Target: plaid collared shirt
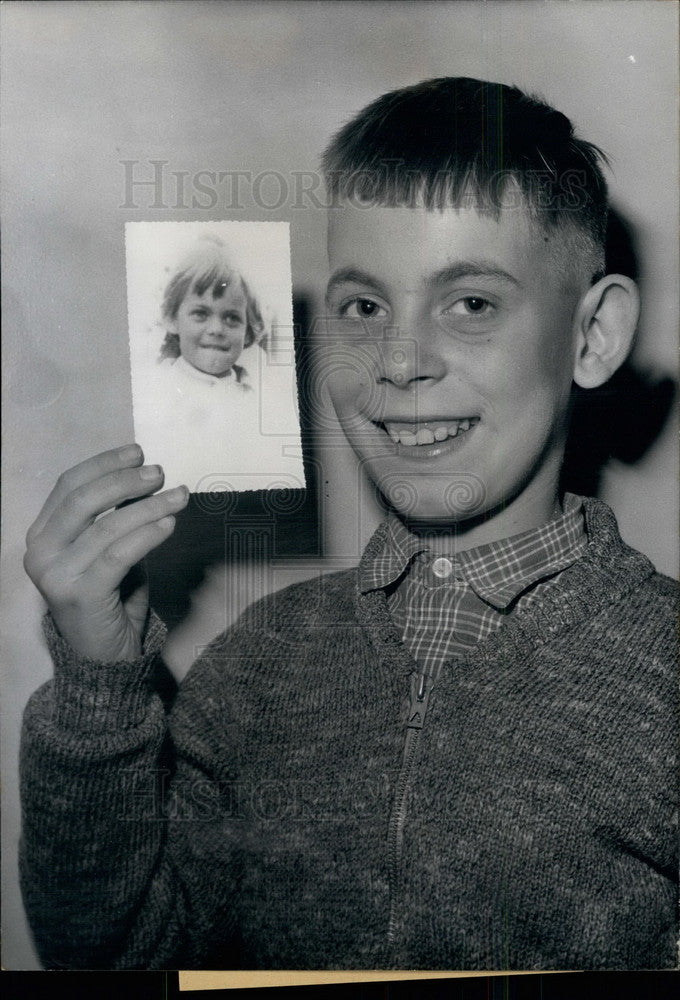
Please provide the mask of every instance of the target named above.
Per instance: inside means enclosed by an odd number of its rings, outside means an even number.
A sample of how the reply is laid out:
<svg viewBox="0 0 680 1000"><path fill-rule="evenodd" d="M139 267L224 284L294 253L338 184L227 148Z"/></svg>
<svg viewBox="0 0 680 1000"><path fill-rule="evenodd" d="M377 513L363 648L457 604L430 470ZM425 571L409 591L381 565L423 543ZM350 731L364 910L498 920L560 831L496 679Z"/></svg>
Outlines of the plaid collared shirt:
<svg viewBox="0 0 680 1000"><path fill-rule="evenodd" d="M541 527L495 542L446 556L433 556L425 539L412 534L394 514L388 517L386 538L382 551L363 569L360 582L361 590L387 589L390 613L413 657L424 671L435 675L446 660L478 643L502 626L506 618L540 598L555 582L559 574L583 554L587 544L580 499L572 494L565 494L562 514Z"/></svg>

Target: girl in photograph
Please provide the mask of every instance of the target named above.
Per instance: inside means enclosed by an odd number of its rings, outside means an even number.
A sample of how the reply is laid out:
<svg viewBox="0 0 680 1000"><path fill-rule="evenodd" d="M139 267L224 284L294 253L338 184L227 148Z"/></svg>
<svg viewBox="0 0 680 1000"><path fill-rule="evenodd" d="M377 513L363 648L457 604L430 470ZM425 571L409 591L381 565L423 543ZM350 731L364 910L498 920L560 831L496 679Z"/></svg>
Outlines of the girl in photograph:
<svg viewBox="0 0 680 1000"><path fill-rule="evenodd" d="M281 437L263 433L262 408L269 405L277 413L291 411L290 393L284 394L267 365L267 327L264 308L242 274L234 254L219 237L206 233L195 242L173 271L164 292L161 313L166 333L158 360L146 377L147 390L135 412L136 437L149 459L163 466L168 486L184 483L193 492L266 488L266 474L281 471Z"/></svg>
<svg viewBox="0 0 680 1000"><path fill-rule="evenodd" d="M243 350L254 344L265 347L265 326L258 301L251 292L225 244L217 236L202 236L180 263L165 289L162 308L163 321L167 331L159 360L184 376L194 377L197 372L209 378L200 380L203 384L212 385L214 379L225 379L224 386L238 385L241 390L248 388L247 371L236 363Z"/></svg>

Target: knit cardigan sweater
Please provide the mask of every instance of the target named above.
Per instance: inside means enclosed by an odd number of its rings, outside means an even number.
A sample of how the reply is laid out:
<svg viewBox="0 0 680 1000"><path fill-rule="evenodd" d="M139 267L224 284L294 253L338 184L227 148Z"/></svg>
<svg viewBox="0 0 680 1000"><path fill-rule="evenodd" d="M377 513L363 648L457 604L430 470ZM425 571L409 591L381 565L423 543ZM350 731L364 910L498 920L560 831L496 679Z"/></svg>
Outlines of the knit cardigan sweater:
<svg viewBox="0 0 680 1000"><path fill-rule="evenodd" d="M55 679L35 693L26 710L22 754L24 821L21 868L26 905L44 964L64 968L270 968L525 969L674 968L676 961L677 846L673 820L676 796L675 585L620 539L612 512L600 501L584 500L589 549L540 601L476 647L446 664L434 689L422 677L390 620L383 591L360 595L355 569L293 586L256 604L199 658L182 685L170 717L151 682L164 627L152 617L142 658L134 663L102 664L79 660L53 627L47 629L56 665ZM381 528L366 548L369 558L382 543Z"/></svg>

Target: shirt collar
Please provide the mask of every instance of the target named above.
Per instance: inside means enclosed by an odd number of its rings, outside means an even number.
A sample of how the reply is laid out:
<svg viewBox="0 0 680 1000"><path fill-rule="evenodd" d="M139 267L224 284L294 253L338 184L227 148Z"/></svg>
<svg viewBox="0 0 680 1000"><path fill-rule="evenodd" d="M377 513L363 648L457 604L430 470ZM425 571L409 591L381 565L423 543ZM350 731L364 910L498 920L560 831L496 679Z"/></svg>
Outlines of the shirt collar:
<svg viewBox="0 0 680 1000"><path fill-rule="evenodd" d="M427 542L409 531L403 523L394 513L390 511L384 525L384 541L378 553L369 562L363 561L360 567L360 587L363 592L384 588L395 582L404 572L416 555L429 551Z"/></svg>
<svg viewBox="0 0 680 1000"><path fill-rule="evenodd" d="M451 554L457 571L480 598L499 610L503 610L529 586L566 568L583 554L587 546L581 499L568 493L564 497L563 512L546 524L503 540L486 544L463 552ZM360 587L363 592L386 587L396 582L413 564L419 554L424 554L425 565L430 561L427 540L411 533L393 512L387 518L383 543L377 554L360 567ZM441 583L430 582L430 586L451 586L452 579Z"/></svg>
<svg viewBox="0 0 680 1000"><path fill-rule="evenodd" d="M231 390L232 387L247 388L246 380L247 375L246 369L235 364L224 376L220 377L198 370L184 359L181 355L171 361L172 365L195 381L210 385L214 385Z"/></svg>

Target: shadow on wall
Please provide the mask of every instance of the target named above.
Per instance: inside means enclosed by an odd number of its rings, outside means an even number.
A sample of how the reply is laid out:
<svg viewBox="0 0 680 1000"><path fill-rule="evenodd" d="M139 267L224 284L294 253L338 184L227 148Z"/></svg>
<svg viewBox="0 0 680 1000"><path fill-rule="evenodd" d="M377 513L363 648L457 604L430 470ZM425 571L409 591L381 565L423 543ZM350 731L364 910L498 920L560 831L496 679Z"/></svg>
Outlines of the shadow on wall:
<svg viewBox="0 0 680 1000"><path fill-rule="evenodd" d="M673 379L666 377L656 380L628 361L599 389L585 390L575 387L571 422L561 479L561 489L594 497L599 491L604 467L611 458L629 465L639 462L659 437L670 415L677 388ZM619 213L611 212L608 229L606 252L608 272L623 274L636 281L640 278L633 229Z"/></svg>

